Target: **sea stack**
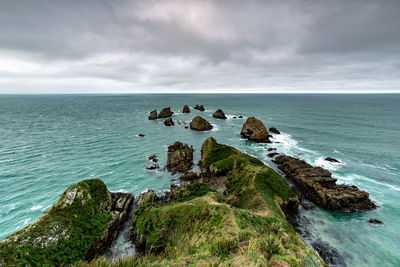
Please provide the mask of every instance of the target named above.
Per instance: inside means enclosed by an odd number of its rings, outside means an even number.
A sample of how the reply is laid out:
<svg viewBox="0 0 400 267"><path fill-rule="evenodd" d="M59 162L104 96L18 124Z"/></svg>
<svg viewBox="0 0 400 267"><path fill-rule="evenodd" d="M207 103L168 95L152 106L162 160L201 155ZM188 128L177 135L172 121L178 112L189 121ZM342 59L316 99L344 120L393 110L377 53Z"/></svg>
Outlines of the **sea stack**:
<svg viewBox="0 0 400 267"><path fill-rule="evenodd" d="M164 125L167 126L174 126L175 125L172 119L173 118L168 118L164 121Z"/></svg>
<svg viewBox="0 0 400 267"><path fill-rule="evenodd" d="M205 111L205 109L203 105L198 105L196 104L194 108L195 109L201 111Z"/></svg>
<svg viewBox="0 0 400 267"><path fill-rule="evenodd" d="M173 113L170 108L171 107L167 107L167 108L162 109L159 114L158 117L159 118L165 118L170 117L174 114Z"/></svg>
<svg viewBox="0 0 400 267"><path fill-rule="evenodd" d="M175 142L174 144L169 146L168 149L168 155L166 168L171 172L181 172L183 173L188 171L192 168L193 164L193 147L190 147L186 144L184 144L180 142Z"/></svg>
<svg viewBox="0 0 400 267"><path fill-rule="evenodd" d="M254 117L249 117L243 125L242 129L240 134L244 137L251 141L262 143L270 143L269 136L267 129L263 123L263 122L259 120Z"/></svg>
<svg viewBox="0 0 400 267"><path fill-rule="evenodd" d="M213 127L208 121L203 118L199 116L196 116L190 123L190 128L193 130L202 131L211 130Z"/></svg>
<svg viewBox="0 0 400 267"><path fill-rule="evenodd" d="M218 109L213 115L214 118L223 119L227 119L227 118L224 113L221 109Z"/></svg>
<svg viewBox="0 0 400 267"><path fill-rule="evenodd" d="M152 110L154 111L151 111L148 117L149 120L153 120L157 119L157 110Z"/></svg>
<svg viewBox="0 0 400 267"><path fill-rule="evenodd" d="M190 109L189 109L188 105L184 105L182 113L190 113Z"/></svg>

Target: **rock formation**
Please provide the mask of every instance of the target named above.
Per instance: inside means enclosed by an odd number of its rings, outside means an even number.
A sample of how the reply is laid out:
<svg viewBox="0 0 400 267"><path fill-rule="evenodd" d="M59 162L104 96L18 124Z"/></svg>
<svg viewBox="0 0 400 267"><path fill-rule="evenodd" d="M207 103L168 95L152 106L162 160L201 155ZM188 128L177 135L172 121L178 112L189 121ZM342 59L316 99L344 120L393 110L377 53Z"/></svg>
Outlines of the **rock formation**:
<svg viewBox="0 0 400 267"><path fill-rule="evenodd" d="M153 120L157 119L157 110L152 110L154 111L151 111L148 117L149 120Z"/></svg>
<svg viewBox="0 0 400 267"><path fill-rule="evenodd" d="M168 149L168 155L166 168L171 172L175 173L176 172L182 172L182 173L186 172L192 168L193 164L193 148L188 146L187 144L184 144L180 142L175 142L174 144L169 146Z"/></svg>
<svg viewBox="0 0 400 267"><path fill-rule="evenodd" d="M280 131L274 127L270 127L272 128L269 128L269 132L276 134L280 134Z"/></svg>
<svg viewBox="0 0 400 267"><path fill-rule="evenodd" d="M168 118L164 121L164 125L167 126L174 126L175 125L172 119L173 118Z"/></svg>
<svg viewBox="0 0 400 267"><path fill-rule="evenodd" d="M377 219L369 219L368 222L372 224L383 224L383 222Z"/></svg>
<svg viewBox="0 0 400 267"><path fill-rule="evenodd" d="M116 238L123 224L127 220L134 197L130 194L122 193L112 193L108 191L104 183L98 179L91 179L82 181L69 187L61 196L55 205L43 214L40 218L30 225L10 236L0 242L0 265L11 266L66 266L81 260L91 260L95 257L101 255L111 244Z"/></svg>
<svg viewBox="0 0 400 267"><path fill-rule="evenodd" d="M198 105L196 104L194 108L195 109L201 111L205 111L205 109L203 105Z"/></svg>
<svg viewBox="0 0 400 267"><path fill-rule="evenodd" d="M137 137L145 137L145 135L141 133L137 135L139 136Z"/></svg>
<svg viewBox="0 0 400 267"><path fill-rule="evenodd" d="M213 115L214 118L223 119L227 119L227 118L224 113L221 109L218 109Z"/></svg>
<svg viewBox="0 0 400 267"><path fill-rule="evenodd" d="M371 210L377 206L369 199L369 195L367 192L359 190L356 186L350 186L342 184L336 184L337 179L331 177L331 173L328 171L320 167L314 167L302 160L290 156L280 155L274 161L278 166L278 167L296 186L303 196L322 208L329 210L347 212L359 210Z"/></svg>
<svg viewBox="0 0 400 267"><path fill-rule="evenodd" d="M340 163L340 161L334 158L330 157L325 157L324 160L335 163Z"/></svg>
<svg viewBox="0 0 400 267"><path fill-rule="evenodd" d="M263 123L263 122L253 117L249 117L243 125L241 132L241 135L251 141L263 143L270 143L268 131Z"/></svg>
<svg viewBox="0 0 400 267"><path fill-rule="evenodd" d="M182 112L185 113L190 113L190 109L189 109L188 105L184 105L183 110Z"/></svg>
<svg viewBox="0 0 400 267"><path fill-rule="evenodd" d="M202 131L211 130L213 127L208 121L203 118L199 116L196 116L190 123L190 128L193 130Z"/></svg>
<svg viewBox="0 0 400 267"><path fill-rule="evenodd" d="M174 114L173 113L170 108L171 107L167 107L167 108L162 109L159 114L158 117L159 118L165 118L170 117Z"/></svg>

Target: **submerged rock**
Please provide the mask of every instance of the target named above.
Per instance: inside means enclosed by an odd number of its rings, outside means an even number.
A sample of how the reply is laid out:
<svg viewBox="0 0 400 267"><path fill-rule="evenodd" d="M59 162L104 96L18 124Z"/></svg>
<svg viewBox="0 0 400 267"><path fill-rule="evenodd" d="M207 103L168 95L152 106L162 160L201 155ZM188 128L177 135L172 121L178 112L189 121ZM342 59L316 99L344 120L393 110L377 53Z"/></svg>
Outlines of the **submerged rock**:
<svg viewBox="0 0 400 267"><path fill-rule="evenodd" d="M330 157L325 157L324 160L335 163L340 163L340 161L334 158Z"/></svg>
<svg viewBox="0 0 400 267"><path fill-rule="evenodd" d="M152 110L154 111L151 111L148 117L149 120L153 120L157 119L157 110Z"/></svg>
<svg viewBox="0 0 400 267"><path fill-rule="evenodd" d="M194 108L195 109L201 111L205 111L205 109L203 105L198 105L196 104Z"/></svg>
<svg viewBox="0 0 400 267"><path fill-rule="evenodd" d="M241 135L251 141L263 143L270 143L268 131L262 121L259 120L254 117L249 117L246 121L242 126Z"/></svg>
<svg viewBox="0 0 400 267"><path fill-rule="evenodd" d="M221 109L218 109L213 115L214 118L223 119L227 119L227 118L224 113Z"/></svg>
<svg viewBox="0 0 400 267"><path fill-rule="evenodd" d="M383 224L383 222L377 219L369 219L368 222L372 224Z"/></svg>
<svg viewBox="0 0 400 267"><path fill-rule="evenodd" d="M213 127L208 121L203 118L199 116L196 116L190 123L190 128L193 130L202 131L211 130Z"/></svg>
<svg viewBox="0 0 400 267"><path fill-rule="evenodd" d="M185 113L190 113L190 109L189 109L188 105L184 105L183 110L182 112Z"/></svg>
<svg viewBox="0 0 400 267"><path fill-rule="evenodd" d="M193 165L193 148L188 146L187 144L184 144L180 142L175 142L174 144L169 146L168 149L168 155L166 168L171 172L185 172L191 169Z"/></svg>
<svg viewBox="0 0 400 267"><path fill-rule="evenodd" d="M137 135L139 136L137 137L145 137L145 135L141 133Z"/></svg>
<svg viewBox="0 0 400 267"><path fill-rule="evenodd" d="M267 151L276 151L278 149L276 148L267 148Z"/></svg>
<svg viewBox="0 0 400 267"><path fill-rule="evenodd" d="M155 155L151 155L153 156L149 156L148 159L151 161L156 163L157 161L158 163L158 157Z"/></svg>
<svg viewBox="0 0 400 267"><path fill-rule="evenodd" d="M21 230L8 237L0 242L0 265L13 266L21 266L25 265L36 266L66 266L81 260L90 260L102 254L116 238L123 224L128 218L129 212L134 198L131 194L121 193L111 193L100 179L92 179L82 181L69 187L61 196L55 205L43 214L38 220Z"/></svg>
<svg viewBox="0 0 400 267"><path fill-rule="evenodd" d="M276 156L279 155L280 155L280 153L274 152L270 153L268 153L268 157L272 157L271 158Z"/></svg>
<svg viewBox="0 0 400 267"><path fill-rule="evenodd" d="M337 179L331 177L331 173L328 171L320 167L315 167L310 165L304 161L290 156L280 155L274 161L278 166L279 169L285 174L288 179L292 180L301 193L306 198L313 202L315 204L325 209L337 211L347 212L359 210L370 210L376 208L376 205L371 201L367 192L359 190L357 187L340 184L336 184Z"/></svg>
<svg viewBox="0 0 400 267"><path fill-rule="evenodd" d="M175 125L173 120L171 119L173 118L168 118L164 121L164 125L167 126L174 126Z"/></svg>
<svg viewBox="0 0 400 267"><path fill-rule="evenodd" d="M272 128L269 128L269 132L276 134L280 134L280 131L274 127L270 127Z"/></svg>
<svg viewBox="0 0 400 267"><path fill-rule="evenodd" d="M173 113L170 108L171 107L167 107L167 108L162 109L159 114L158 117L159 118L165 118L170 117L174 114Z"/></svg>

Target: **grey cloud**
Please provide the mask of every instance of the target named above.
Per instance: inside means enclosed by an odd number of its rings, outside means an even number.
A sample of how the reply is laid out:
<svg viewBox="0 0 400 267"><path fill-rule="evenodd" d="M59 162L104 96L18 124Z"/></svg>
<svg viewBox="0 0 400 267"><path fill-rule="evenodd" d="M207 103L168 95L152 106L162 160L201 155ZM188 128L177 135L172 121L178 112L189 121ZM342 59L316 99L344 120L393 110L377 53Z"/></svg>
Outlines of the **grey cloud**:
<svg viewBox="0 0 400 267"><path fill-rule="evenodd" d="M75 92L83 89L86 81L99 81L88 85L88 91L107 91L107 86L115 86L108 91L119 90L123 92L161 91L173 90L182 92L208 90L227 91L245 89L261 92L269 90L367 90L372 89L399 90L400 80L400 18L400 2L396 0L311 1L307 0L271 1L213 1L209 0L197 1L170 0L164 1L92 0L70 1L30 0L5 0L0 3L0 93L20 88L20 92L38 92L41 83L47 92ZM60 85L66 79L66 84Z"/></svg>

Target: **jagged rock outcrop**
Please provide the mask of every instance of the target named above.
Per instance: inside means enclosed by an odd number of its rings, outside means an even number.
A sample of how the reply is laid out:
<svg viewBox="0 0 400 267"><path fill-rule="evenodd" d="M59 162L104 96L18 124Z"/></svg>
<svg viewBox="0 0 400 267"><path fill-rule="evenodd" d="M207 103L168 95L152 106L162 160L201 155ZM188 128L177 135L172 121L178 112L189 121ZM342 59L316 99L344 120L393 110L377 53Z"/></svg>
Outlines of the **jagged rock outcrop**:
<svg viewBox="0 0 400 267"><path fill-rule="evenodd" d="M205 111L205 109L203 105L198 105L196 104L194 108L195 109L201 111Z"/></svg>
<svg viewBox="0 0 400 267"><path fill-rule="evenodd" d="M171 119L173 118L168 118L164 121L164 125L167 126L174 126L175 124L173 120Z"/></svg>
<svg viewBox="0 0 400 267"><path fill-rule="evenodd" d="M383 224L383 222L377 219L369 219L368 222L372 224Z"/></svg>
<svg viewBox="0 0 400 267"><path fill-rule="evenodd" d="M185 113L190 113L190 109L189 109L188 105L184 105L183 110L182 112Z"/></svg>
<svg viewBox="0 0 400 267"><path fill-rule="evenodd" d="M157 119L157 110L152 110L154 111L151 111L148 117L149 120L153 120Z"/></svg>
<svg viewBox="0 0 400 267"><path fill-rule="evenodd" d="M241 135L251 141L262 143L270 143L269 136L267 129L263 123L263 122L259 120L254 117L249 117L243 125L241 131Z"/></svg>
<svg viewBox="0 0 400 267"><path fill-rule="evenodd" d="M182 173L186 172L192 168L193 164L193 148L188 146L187 144L184 144L180 142L175 142L174 144L169 146L168 149L168 155L166 168L171 172L175 173L176 172L182 172Z"/></svg>
<svg viewBox="0 0 400 267"><path fill-rule="evenodd" d="M68 188L61 196L55 205L43 214L38 220L21 230L8 237L0 242L0 265L11 266L20 266L24 265L35 266L65 266L81 260L90 260L103 253L117 236L124 222L128 219L129 213L134 197L130 194L109 192L103 182L98 179L91 179L82 181Z"/></svg>
<svg viewBox="0 0 400 267"><path fill-rule="evenodd" d="M335 211L349 212L359 210L371 210L377 206L371 201L367 192L359 190L356 186L350 186L342 184L336 184L337 179L331 177L331 173L328 171L320 167L314 167L302 160L290 156L280 155L274 161L278 166L279 169L284 173L286 177L292 181L303 196L322 208Z"/></svg>
<svg viewBox="0 0 400 267"><path fill-rule="evenodd" d="M213 115L214 118L223 119L227 119L227 118L224 113L221 109L218 109Z"/></svg>
<svg viewBox="0 0 400 267"><path fill-rule="evenodd" d="M280 134L280 131L274 127L270 127L272 128L269 128L269 132L276 134Z"/></svg>
<svg viewBox="0 0 400 267"><path fill-rule="evenodd" d="M167 107L167 108L162 109L159 114L158 117L159 118L167 118L172 116L173 114L173 113L170 108L171 107Z"/></svg>
<svg viewBox="0 0 400 267"><path fill-rule="evenodd" d="M202 131L211 130L213 127L208 121L203 118L199 116L196 116L190 123L190 128L193 130Z"/></svg>

